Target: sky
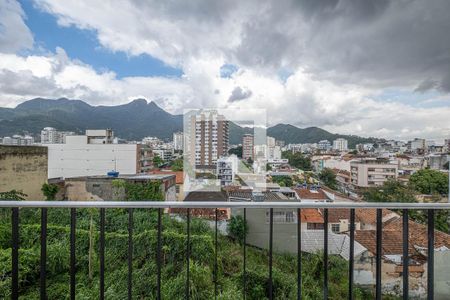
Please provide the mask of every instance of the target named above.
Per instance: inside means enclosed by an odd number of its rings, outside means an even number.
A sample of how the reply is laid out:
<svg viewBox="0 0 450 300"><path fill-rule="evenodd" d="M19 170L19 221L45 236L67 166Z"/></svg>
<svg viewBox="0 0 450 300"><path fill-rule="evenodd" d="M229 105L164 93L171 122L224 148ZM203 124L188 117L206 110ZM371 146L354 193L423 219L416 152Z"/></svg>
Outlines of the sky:
<svg viewBox="0 0 450 300"><path fill-rule="evenodd" d="M385 0L373 1L351 0L270 0L226 1L196 0L191 1L87 0L0 0L0 106L11 107L35 97L80 99L92 105L118 105L140 97L154 102L171 113L182 113L186 108L266 109L268 125L287 123L300 127L318 126L332 132L406 140L416 137L438 140L450 137L450 17L450 0Z"/></svg>

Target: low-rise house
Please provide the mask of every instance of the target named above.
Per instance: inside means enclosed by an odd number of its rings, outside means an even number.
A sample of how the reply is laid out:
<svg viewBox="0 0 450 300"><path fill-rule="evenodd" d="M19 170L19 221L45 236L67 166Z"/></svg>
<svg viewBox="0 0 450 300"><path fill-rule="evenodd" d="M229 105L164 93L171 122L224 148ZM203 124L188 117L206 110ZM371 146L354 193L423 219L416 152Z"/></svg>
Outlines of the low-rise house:
<svg viewBox="0 0 450 300"><path fill-rule="evenodd" d="M183 201L185 197L184 190L184 172L182 171L174 171L162 169L160 170L152 170L149 174L170 175L175 175L175 183L176 199L179 201Z"/></svg>
<svg viewBox="0 0 450 300"><path fill-rule="evenodd" d="M382 285L383 293L389 293L397 295L401 295L402 291L402 273L403 267L402 263L403 253L402 218L395 218L384 224L382 238ZM409 220L409 233L408 246L409 252L409 291L411 297L423 298L426 294L427 286L427 244L428 240L427 233L427 226ZM371 286L375 284L376 267L376 230L357 230L355 233L355 240L368 250L359 255L355 255L355 283L367 286ZM435 237L434 250L435 262L434 266L435 272L435 299L448 299L448 288L450 285L450 280L447 272L450 259L450 235L435 230Z"/></svg>
<svg viewBox="0 0 450 300"><path fill-rule="evenodd" d="M80 177L66 178L64 186L64 199L75 201L89 201L96 200L100 201L105 200L126 200L126 189L117 184L120 181L136 184L145 184L149 182L155 182L159 183L159 187L165 201L176 201L175 182L175 175L169 174L146 174L142 175L95 176ZM153 199L141 199L144 200L155 200Z"/></svg>
<svg viewBox="0 0 450 300"><path fill-rule="evenodd" d="M329 198L323 190L319 187L315 185L303 185L294 189L297 195L299 200L302 202L325 202L330 200Z"/></svg>

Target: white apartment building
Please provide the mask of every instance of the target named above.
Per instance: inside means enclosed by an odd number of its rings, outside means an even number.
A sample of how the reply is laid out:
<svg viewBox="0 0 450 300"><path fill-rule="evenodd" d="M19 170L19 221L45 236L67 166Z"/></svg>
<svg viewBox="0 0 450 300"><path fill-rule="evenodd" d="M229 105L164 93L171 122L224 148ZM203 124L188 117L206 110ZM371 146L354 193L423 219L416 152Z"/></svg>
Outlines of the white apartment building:
<svg viewBox="0 0 450 300"><path fill-rule="evenodd" d="M339 138L333 141L333 150L342 151L347 151L348 149L348 142L347 140L342 138Z"/></svg>
<svg viewBox="0 0 450 300"><path fill-rule="evenodd" d="M317 146L319 150L325 150L325 151L330 149L331 147L331 143L327 140L322 140L318 142Z"/></svg>
<svg viewBox="0 0 450 300"><path fill-rule="evenodd" d="M19 146L29 146L34 144L34 138L31 136L25 135L27 136L15 135L11 136L13 137L5 137L1 139L0 140L1 141L0 144L6 145Z"/></svg>
<svg viewBox="0 0 450 300"><path fill-rule="evenodd" d="M41 132L41 144L61 144L65 143L65 137L71 135L75 135L75 133L74 132L66 131L59 131L52 127L45 127Z"/></svg>
<svg viewBox="0 0 450 300"><path fill-rule="evenodd" d="M173 146L174 150L183 150L184 144L184 136L183 132L177 132L173 133Z"/></svg>
<svg viewBox="0 0 450 300"><path fill-rule="evenodd" d="M172 160L174 155L174 149L166 149L160 148L158 149L154 149L152 150L154 155L157 155L162 159L167 162Z"/></svg>
<svg viewBox="0 0 450 300"><path fill-rule="evenodd" d="M398 164L389 163L388 161L384 160L363 160L359 161L354 161L350 163L351 181L352 184L358 187L366 187L381 186L385 182L391 179L397 179L398 169Z"/></svg>
<svg viewBox="0 0 450 300"><path fill-rule="evenodd" d="M238 164L238 159L236 155L232 155L228 157L222 157L217 160L217 168L216 170L217 176L220 181L220 185L223 186L230 185L234 180L236 172L237 174Z"/></svg>
<svg viewBox="0 0 450 300"><path fill-rule="evenodd" d="M423 151L427 148L427 144L425 139L417 138L414 139L414 140L410 142L410 147L411 151Z"/></svg>
<svg viewBox="0 0 450 300"><path fill-rule="evenodd" d="M124 175L141 173L145 168L145 162L149 160L145 156L151 155L151 152L144 149L144 145L136 144L112 144L113 135L111 130L87 130L85 135L80 135L66 136L66 144L47 144L48 150L48 178L65 178L81 176L85 176L104 175L108 172L114 170Z"/></svg>

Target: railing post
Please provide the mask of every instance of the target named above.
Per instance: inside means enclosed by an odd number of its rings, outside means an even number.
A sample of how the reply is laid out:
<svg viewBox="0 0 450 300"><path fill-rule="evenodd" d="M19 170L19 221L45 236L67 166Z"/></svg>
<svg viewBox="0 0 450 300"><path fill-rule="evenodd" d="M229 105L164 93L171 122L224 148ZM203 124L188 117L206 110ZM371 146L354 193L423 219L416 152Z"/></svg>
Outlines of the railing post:
<svg viewBox="0 0 450 300"><path fill-rule="evenodd" d="M105 282L104 278L105 260L105 209L100 207L100 258L100 299L103 300L104 298L104 294Z"/></svg>
<svg viewBox="0 0 450 300"><path fill-rule="evenodd" d="M272 275L273 255L273 208L270 208L270 212L269 229L269 300L273 299L273 280Z"/></svg>
<svg viewBox="0 0 450 300"><path fill-rule="evenodd" d="M324 208L324 243L323 264L324 272L323 293L323 297L325 300L328 299L328 209Z"/></svg>
<svg viewBox="0 0 450 300"><path fill-rule="evenodd" d="M297 300L300 300L302 297L302 291L301 287L302 283L302 264L301 257L302 259L301 250L301 209L297 209Z"/></svg>
<svg viewBox="0 0 450 300"><path fill-rule="evenodd" d="M12 288L11 299L18 299L19 295L19 283L18 279L19 265L19 259L18 255L19 247L19 209L15 206L12 210L12 267Z"/></svg>
<svg viewBox="0 0 450 300"><path fill-rule="evenodd" d="M403 266L403 277L403 298L404 300L408 300L409 298L409 226L408 221L409 223L408 214L408 209L403 209L403 230L403 258L402 262Z"/></svg>
<svg viewBox="0 0 450 300"><path fill-rule="evenodd" d="M246 229L247 231L246 225L247 227L246 222L247 218L246 217L246 208L243 209L244 227L243 248L243 299L245 300L246 298Z"/></svg>
<svg viewBox="0 0 450 300"><path fill-rule="evenodd" d="M350 209L350 239L349 260L349 293L348 291L349 299L351 300L354 298L353 293L354 273L354 244L355 224L355 209Z"/></svg>
<svg viewBox="0 0 450 300"><path fill-rule="evenodd" d="M70 298L71 300L75 300L75 295L76 295L75 291L76 281L76 258L75 253L76 231L76 209L71 207L70 212L71 216L70 231Z"/></svg>
<svg viewBox="0 0 450 300"><path fill-rule="evenodd" d="M46 292L46 267L47 245L47 208L41 208L41 231L40 242L41 246L40 253L40 298L43 299L47 299Z"/></svg>
<svg viewBox="0 0 450 300"><path fill-rule="evenodd" d="M185 295L186 299L190 299L190 253L191 249L190 244L190 208L187 208L187 250L186 261L187 265L186 274L186 288Z"/></svg>
<svg viewBox="0 0 450 300"><path fill-rule="evenodd" d="M158 207L158 222L157 227L158 225L157 232L157 300L161 300L161 276L162 258L161 254L162 248L162 209Z"/></svg>
<svg viewBox="0 0 450 300"><path fill-rule="evenodd" d="M218 248L218 210L219 209L215 208L215 249L214 268L214 291L215 299L217 299L218 289L217 285L218 283L218 252L217 254Z"/></svg>
<svg viewBox="0 0 450 300"><path fill-rule="evenodd" d="M376 215L376 268L376 298L377 300L381 300L382 296L381 275L381 269L382 263L381 259L382 255L382 210L377 208Z"/></svg>
<svg viewBox="0 0 450 300"><path fill-rule="evenodd" d="M427 288L428 300L433 300L434 298L434 210L429 208L428 213L428 249L427 272Z"/></svg>
<svg viewBox="0 0 450 300"><path fill-rule="evenodd" d="M133 275L132 277L133 269L132 263L133 259L133 209L129 207L128 212L128 299L131 300L132 298L132 281Z"/></svg>

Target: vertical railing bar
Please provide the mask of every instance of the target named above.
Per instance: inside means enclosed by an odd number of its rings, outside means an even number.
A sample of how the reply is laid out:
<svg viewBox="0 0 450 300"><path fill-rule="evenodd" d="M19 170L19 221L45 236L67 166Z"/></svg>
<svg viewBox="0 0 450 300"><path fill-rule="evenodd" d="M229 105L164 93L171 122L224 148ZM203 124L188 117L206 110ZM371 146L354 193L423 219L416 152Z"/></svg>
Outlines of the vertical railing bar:
<svg viewBox="0 0 450 300"><path fill-rule="evenodd" d="M70 211L71 218L70 229L70 299L75 300L75 294L76 296L75 290L76 280L75 275L76 277L76 258L75 253L76 231L76 208L71 208Z"/></svg>
<svg viewBox="0 0 450 300"><path fill-rule="evenodd" d="M403 255L402 259L403 269L402 275L403 279L403 299L405 300L409 299L409 238L408 209L403 209L403 227Z"/></svg>
<svg viewBox="0 0 450 300"><path fill-rule="evenodd" d="M246 208L243 209L244 227L243 248L243 299L245 300L246 298L246 234L247 230L246 225L247 227L246 220L247 222L246 212Z"/></svg>
<svg viewBox="0 0 450 300"><path fill-rule="evenodd" d="M215 249L214 268L214 291L215 299L217 299L217 295L218 289L217 285L218 283L218 208L215 208Z"/></svg>
<svg viewBox="0 0 450 300"><path fill-rule="evenodd" d="M132 281L133 275L132 277L133 269L132 263L133 259L133 209L129 207L128 212L128 299L131 300L132 298Z"/></svg>
<svg viewBox="0 0 450 300"><path fill-rule="evenodd" d="M158 222L157 227L158 225L157 232L157 300L161 300L161 276L162 258L161 254L162 248L162 208L158 208Z"/></svg>
<svg viewBox="0 0 450 300"><path fill-rule="evenodd" d="M273 276L272 272L273 262L273 208L270 208L270 212L269 229L269 300L273 299L273 280L272 276Z"/></svg>
<svg viewBox="0 0 450 300"><path fill-rule="evenodd" d="M45 300L47 298L46 293L46 268L47 246L47 208L41 208L41 233L40 240L41 244L40 255L40 298Z"/></svg>
<svg viewBox="0 0 450 300"><path fill-rule="evenodd" d="M190 244L190 208L187 208L187 250L186 261L187 265L186 272L187 272L186 279L186 288L185 295L186 299L190 299L190 249L191 251Z"/></svg>
<svg viewBox="0 0 450 300"><path fill-rule="evenodd" d="M12 290L11 299L18 299L19 291L19 283L18 279L19 267L19 238L19 208L12 208L12 251L11 255L12 261L12 287L11 285Z"/></svg>
<svg viewBox="0 0 450 300"><path fill-rule="evenodd" d="M301 257L302 259L301 250L301 208L297 209L297 300L300 300L302 297L302 292L301 288L302 284L302 264Z"/></svg>
<svg viewBox="0 0 450 300"><path fill-rule="evenodd" d="M377 208L376 213L376 298L377 300L381 300L382 296L381 292L382 288L381 283L381 269L382 263L381 265L382 249L382 210Z"/></svg>
<svg viewBox="0 0 450 300"><path fill-rule="evenodd" d="M428 295L427 299L429 300L433 300L434 298L434 222L435 224L434 217L434 210L429 208L428 213L428 248L427 271L427 293Z"/></svg>
<svg viewBox="0 0 450 300"><path fill-rule="evenodd" d="M349 260L349 289L348 296L350 300L353 300L353 294L354 274L354 244L355 224L355 209L350 209L350 239Z"/></svg>
<svg viewBox="0 0 450 300"><path fill-rule="evenodd" d="M100 256L99 254L100 262L100 296L99 298L103 300L104 298L105 278L104 279L105 257L105 208L100 208Z"/></svg>
<svg viewBox="0 0 450 300"><path fill-rule="evenodd" d="M324 209L324 248L323 259L324 263L323 264L324 272L323 293L323 297L324 299L328 299L328 209Z"/></svg>

